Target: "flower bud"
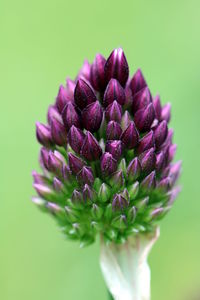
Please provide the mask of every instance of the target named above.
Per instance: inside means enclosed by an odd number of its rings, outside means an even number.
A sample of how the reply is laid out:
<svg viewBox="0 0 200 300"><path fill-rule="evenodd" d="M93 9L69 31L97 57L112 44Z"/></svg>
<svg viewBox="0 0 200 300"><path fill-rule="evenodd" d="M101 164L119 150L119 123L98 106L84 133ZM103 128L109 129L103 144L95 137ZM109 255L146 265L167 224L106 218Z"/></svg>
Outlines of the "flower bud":
<svg viewBox="0 0 200 300"><path fill-rule="evenodd" d="M79 128L81 127L81 124L79 115L75 107L72 103L68 103L65 107L62 112L62 116L64 124L66 127L68 131L71 127L73 125Z"/></svg>
<svg viewBox="0 0 200 300"><path fill-rule="evenodd" d="M71 200L73 205L78 208L81 208L83 204L83 199L82 194L77 190L75 188L72 194Z"/></svg>
<svg viewBox="0 0 200 300"><path fill-rule="evenodd" d="M83 168L84 164L83 160L82 160L76 156L71 153L69 153L68 156L70 170L75 174L76 174Z"/></svg>
<svg viewBox="0 0 200 300"><path fill-rule="evenodd" d="M158 125L154 131L155 143L157 148L159 148L164 142L167 136L168 132L167 122L165 120L158 124Z"/></svg>
<svg viewBox="0 0 200 300"><path fill-rule="evenodd" d="M147 150L140 155L139 158L141 165L142 168L142 172L147 173L145 174L149 173L154 170L156 162L156 158L155 153L153 148L152 148L148 150Z"/></svg>
<svg viewBox="0 0 200 300"><path fill-rule="evenodd" d="M169 176L171 179L172 185L176 184L175 183L178 179L180 175L182 163L183 162L179 161L171 165L169 172Z"/></svg>
<svg viewBox="0 0 200 300"><path fill-rule="evenodd" d="M66 88L62 85L61 85L59 89L58 96L57 94L56 101L56 106L59 112L62 113L63 110L66 105L67 104L72 101L73 101L73 98L70 98L70 97Z"/></svg>
<svg viewBox="0 0 200 300"><path fill-rule="evenodd" d="M90 79L91 79L92 86L93 86L95 90L99 91L104 90L106 84L104 68L106 60L101 54L97 54L95 59L91 67Z"/></svg>
<svg viewBox="0 0 200 300"><path fill-rule="evenodd" d="M33 186L38 194L38 195L47 200L52 199L52 197L56 196L55 195L54 191L48 186L43 184L34 183Z"/></svg>
<svg viewBox="0 0 200 300"><path fill-rule="evenodd" d="M155 116L155 113L152 102L144 109L141 109L137 111L134 117L135 124L139 131L144 132L149 130L153 121Z"/></svg>
<svg viewBox="0 0 200 300"><path fill-rule="evenodd" d="M127 176L129 180L129 181L133 181L137 179L140 176L141 172L141 165L139 160L136 156L129 164L127 168Z"/></svg>
<svg viewBox="0 0 200 300"><path fill-rule="evenodd" d="M122 195L118 194L116 194L113 199L112 204L112 210L114 211L118 211L126 209L128 206L128 202Z"/></svg>
<svg viewBox="0 0 200 300"><path fill-rule="evenodd" d="M52 119L55 119L61 122L62 122L62 119L60 114L55 106L51 105L50 105L48 109L47 118L49 125L51 125Z"/></svg>
<svg viewBox="0 0 200 300"><path fill-rule="evenodd" d="M53 140L57 145L62 146L66 144L67 142L67 133L65 128L62 122L62 120L60 121L55 118L52 118L51 125L51 133Z"/></svg>
<svg viewBox="0 0 200 300"><path fill-rule="evenodd" d="M87 184L85 184L83 190L83 199L85 203L90 203L95 200L96 196L94 190Z"/></svg>
<svg viewBox="0 0 200 300"><path fill-rule="evenodd" d="M77 129L73 124L68 133L68 140L71 147L76 153L80 153L81 147L82 147L85 136L85 135L82 130L81 131L78 127Z"/></svg>
<svg viewBox="0 0 200 300"><path fill-rule="evenodd" d="M180 187L176 187L169 193L169 197L168 206L171 207L179 193L180 193L181 189Z"/></svg>
<svg viewBox="0 0 200 300"><path fill-rule="evenodd" d="M77 82L74 94L75 102L76 104L80 109L84 109L85 107L93 102L96 102L97 100L93 90L92 89L83 79L79 79Z"/></svg>
<svg viewBox="0 0 200 300"><path fill-rule="evenodd" d="M171 162L174 158L176 152L177 146L176 144L172 144L169 148L168 153L168 161Z"/></svg>
<svg viewBox="0 0 200 300"><path fill-rule="evenodd" d="M69 78L67 78L66 81L66 85L69 97L74 101L74 92L76 84L74 81Z"/></svg>
<svg viewBox="0 0 200 300"><path fill-rule="evenodd" d="M85 129L90 131L91 132L96 132L100 127L102 120L103 115L103 111L99 101L97 101L88 105L82 112L82 119L83 125Z"/></svg>
<svg viewBox="0 0 200 300"><path fill-rule="evenodd" d="M59 192L62 191L63 187L64 187L62 182L56 177L54 177L53 180L53 186L55 190L55 191Z"/></svg>
<svg viewBox="0 0 200 300"><path fill-rule="evenodd" d="M139 136L138 132L133 121L131 121L129 125L122 134L121 136L121 140L124 144L126 148L131 149L135 147L138 144Z"/></svg>
<svg viewBox="0 0 200 300"><path fill-rule="evenodd" d="M38 122L36 122L36 134L38 142L43 145L47 147L51 147L53 142L52 143L52 139L51 132L49 126L42 124Z"/></svg>
<svg viewBox="0 0 200 300"><path fill-rule="evenodd" d="M106 152L102 155L101 160L101 170L104 175L109 175L116 171L117 167L117 161L113 158L112 154L111 154L107 152Z"/></svg>
<svg viewBox="0 0 200 300"><path fill-rule="evenodd" d="M93 218L96 220L97 218L97 220L101 218L103 213L103 212L102 208L97 205L98 204L93 204L92 206L92 210L91 210Z"/></svg>
<svg viewBox="0 0 200 300"><path fill-rule="evenodd" d="M162 151L156 155L156 166L155 168L157 172L160 172L162 169L164 165L165 160L165 156L163 151Z"/></svg>
<svg viewBox="0 0 200 300"><path fill-rule="evenodd" d="M63 178L65 183L70 184L71 184L72 177L72 173L68 165L67 167L65 164L63 164L62 171L62 178Z"/></svg>
<svg viewBox="0 0 200 300"><path fill-rule="evenodd" d="M147 177L143 178L145 179L141 182L140 187L142 189L148 190L152 189L156 187L156 182L155 171L151 172Z"/></svg>
<svg viewBox="0 0 200 300"><path fill-rule="evenodd" d="M113 225L114 227L119 229L123 229L127 228L127 220L125 215L120 215L113 219L112 223L112 227Z"/></svg>
<svg viewBox="0 0 200 300"><path fill-rule="evenodd" d="M78 181L82 184L86 184L87 183L88 185L92 185L94 181L94 177L92 171L93 170L89 167L84 166L77 175L77 177Z"/></svg>
<svg viewBox="0 0 200 300"><path fill-rule="evenodd" d="M49 155L49 151L44 147L42 147L40 153L40 162L42 166L43 167L44 167L48 170L49 168L48 163Z"/></svg>
<svg viewBox="0 0 200 300"><path fill-rule="evenodd" d="M129 209L127 218L129 223L133 223L135 221L136 215L136 208L133 206Z"/></svg>
<svg viewBox="0 0 200 300"><path fill-rule="evenodd" d="M116 100L106 108L105 115L107 120L109 121L114 120L112 121L120 122L122 117L122 109L120 103L119 105Z"/></svg>
<svg viewBox="0 0 200 300"><path fill-rule="evenodd" d="M107 141L105 149L105 151L111 153L114 159L119 160L120 156L121 158L122 152L122 142L119 140L110 140L112 141Z"/></svg>
<svg viewBox="0 0 200 300"><path fill-rule="evenodd" d="M119 171L117 171L114 173L113 174L110 180L111 186L113 186L113 190L116 190L124 186L124 182L125 182L123 173L120 169Z"/></svg>
<svg viewBox="0 0 200 300"><path fill-rule="evenodd" d="M124 87L127 81L129 74L129 69L127 61L123 51L121 48L120 48L113 50L106 62L105 67L105 71L106 77L108 81L112 78L116 78L120 83L123 87Z"/></svg>
<svg viewBox="0 0 200 300"><path fill-rule="evenodd" d="M90 73L91 67L88 61L89 60L85 60L82 67L79 72L78 77L79 78L83 78L87 80L88 82L90 79Z"/></svg>
<svg viewBox="0 0 200 300"><path fill-rule="evenodd" d="M132 120L132 119L128 111L126 110L123 115L121 121L121 126L124 131L130 124Z"/></svg>
<svg viewBox="0 0 200 300"><path fill-rule="evenodd" d="M98 195L99 201L103 202L107 202L109 199L110 195L110 191L108 187L105 183L101 183L103 184L100 186Z"/></svg>
<svg viewBox="0 0 200 300"><path fill-rule="evenodd" d="M128 191L130 196L130 200L134 200L138 194L139 190L139 183L137 180L135 183L128 187Z"/></svg>
<svg viewBox="0 0 200 300"><path fill-rule="evenodd" d="M158 118L159 122L161 119L161 115L162 109L160 100L160 96L158 95L156 95L153 100L153 104L155 112L155 116L157 120Z"/></svg>
<svg viewBox="0 0 200 300"><path fill-rule="evenodd" d="M104 95L103 103L106 108L109 104L110 104L115 100L121 105L123 105L125 102L126 97L125 96L125 92L121 85L120 84L116 79L111 79L108 84L106 89Z"/></svg>
<svg viewBox="0 0 200 300"><path fill-rule="evenodd" d="M48 202L43 199L38 197L32 197L32 202L36 205L37 205L38 208L42 210L41 211L45 212L47 211L46 204Z"/></svg>
<svg viewBox="0 0 200 300"><path fill-rule="evenodd" d="M172 104L168 103L167 104L163 106L161 114L161 120L166 120L164 121L169 122L171 118L171 105Z"/></svg>
<svg viewBox="0 0 200 300"><path fill-rule="evenodd" d="M48 178L43 175L40 174L35 171L32 171L32 175L33 177L34 183L41 184L48 184L49 182Z"/></svg>
<svg viewBox="0 0 200 300"><path fill-rule="evenodd" d="M130 82L129 86L131 90L133 95L134 95L139 91L145 87L147 86L147 85L141 70L139 68L133 76Z"/></svg>
<svg viewBox="0 0 200 300"><path fill-rule="evenodd" d="M49 153L48 162L48 169L55 174L58 174L56 175L61 176L62 172L63 163L57 156L56 158L55 152L54 154L51 150Z"/></svg>
<svg viewBox="0 0 200 300"><path fill-rule="evenodd" d="M100 157L102 153L102 150L98 142L92 134L88 131L84 140L81 150L81 155L85 158L90 161L98 160Z"/></svg>
<svg viewBox="0 0 200 300"><path fill-rule="evenodd" d="M151 95L148 87L146 87L142 89L134 95L133 100L132 108L133 112L134 113L139 110L141 109L145 109L152 101Z"/></svg>
<svg viewBox="0 0 200 300"><path fill-rule="evenodd" d="M120 138L122 131L122 130L120 126L117 122L113 121L110 121L107 126L106 131L106 136L107 140L118 140Z"/></svg>
<svg viewBox="0 0 200 300"><path fill-rule="evenodd" d="M167 191L170 189L171 185L171 178L169 177L167 177L163 179L158 183L157 188L161 190L166 192Z"/></svg>
<svg viewBox="0 0 200 300"><path fill-rule="evenodd" d="M138 148L137 149L137 153L140 154L146 150L147 150L154 147L155 143L154 136L154 134L152 130L144 136L139 142Z"/></svg>

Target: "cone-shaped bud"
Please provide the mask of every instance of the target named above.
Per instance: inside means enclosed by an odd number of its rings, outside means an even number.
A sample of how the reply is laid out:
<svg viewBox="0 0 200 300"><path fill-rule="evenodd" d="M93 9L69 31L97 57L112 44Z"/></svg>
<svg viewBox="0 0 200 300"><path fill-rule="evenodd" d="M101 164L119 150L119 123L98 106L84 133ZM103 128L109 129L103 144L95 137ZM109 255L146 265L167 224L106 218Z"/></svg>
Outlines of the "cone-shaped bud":
<svg viewBox="0 0 200 300"><path fill-rule="evenodd" d="M155 113L154 108L152 103L150 103L145 109L141 109L137 111L134 117L135 124L139 131L144 132L149 130L153 121L155 117Z"/></svg>
<svg viewBox="0 0 200 300"><path fill-rule="evenodd" d="M67 78L66 81L66 85L68 94L70 98L74 100L74 92L76 84L74 81L69 78Z"/></svg>
<svg viewBox="0 0 200 300"><path fill-rule="evenodd" d="M85 60L82 67L79 72L78 76L79 78L83 78L87 80L88 82L90 79L90 75L91 67L88 61L89 60Z"/></svg>
<svg viewBox="0 0 200 300"><path fill-rule="evenodd" d="M129 203L130 197L129 193L126 187L121 194Z"/></svg>
<svg viewBox="0 0 200 300"><path fill-rule="evenodd" d="M122 143L120 140L114 140L110 141L107 141L105 149L105 151L111 153L114 159L119 160L120 156L121 158L123 148Z"/></svg>
<svg viewBox="0 0 200 300"><path fill-rule="evenodd" d="M48 162L49 156L49 152L46 148L42 147L40 153L40 162L41 166L46 168L47 170L49 169Z"/></svg>
<svg viewBox="0 0 200 300"><path fill-rule="evenodd" d="M77 177L78 181L82 184L86 184L87 183L88 185L92 185L94 181L94 177L92 171L93 170L89 167L84 166L77 175Z"/></svg>
<svg viewBox="0 0 200 300"><path fill-rule="evenodd" d="M142 198L138 200L137 199L136 208L138 209L139 213L140 213L145 210L149 202L149 198L148 196L143 198ZM145 187L145 191L147 189L148 191L148 187Z"/></svg>
<svg viewBox="0 0 200 300"><path fill-rule="evenodd" d="M155 208L151 213L151 217L152 219L156 219L156 218L161 216L165 211L166 210L162 207L158 207L160 208Z"/></svg>
<svg viewBox="0 0 200 300"><path fill-rule="evenodd" d="M147 150L140 155L139 158L141 164L142 170L145 174L149 173L153 170L154 170L156 162L156 156L154 150L154 148L150 148L152 149Z"/></svg>
<svg viewBox="0 0 200 300"><path fill-rule="evenodd" d="M61 122L62 122L62 119L60 114L57 109L54 105L50 105L48 109L47 118L49 125L51 125L52 119L55 119Z"/></svg>
<svg viewBox="0 0 200 300"><path fill-rule="evenodd" d="M161 115L162 109L160 100L160 96L158 95L156 95L153 100L153 104L155 112L155 116L157 120L158 118L159 122L161 119Z"/></svg>
<svg viewBox="0 0 200 300"><path fill-rule="evenodd" d="M182 163L183 162L179 161L171 165L169 172L169 176L171 179L172 185L175 184L175 183L178 179L180 175Z"/></svg>
<svg viewBox="0 0 200 300"><path fill-rule="evenodd" d="M49 182L48 178L43 175L40 174L35 171L32 171L32 175L33 177L34 183L43 184L48 184Z"/></svg>
<svg viewBox="0 0 200 300"><path fill-rule="evenodd" d="M92 207L91 214L92 212L92 217L96 220L97 218L97 220L101 218L103 214L103 212L102 208L97 205L98 204L93 204Z"/></svg>
<svg viewBox="0 0 200 300"><path fill-rule="evenodd" d="M159 148L164 142L166 138L168 133L168 129L167 122L165 120L158 124L158 125L154 131L154 135L156 147Z"/></svg>
<svg viewBox="0 0 200 300"><path fill-rule="evenodd" d="M121 127L120 127L119 123L118 123L114 121L110 121L107 126L106 131L106 136L107 140L116 140L120 138L122 131Z"/></svg>
<svg viewBox="0 0 200 300"><path fill-rule="evenodd" d="M102 150L98 142L92 134L88 131L84 140L81 150L81 155L85 158L90 161L98 160L100 157L102 153Z"/></svg>
<svg viewBox="0 0 200 300"><path fill-rule="evenodd" d="M118 194L116 194L113 199L112 204L112 210L115 211L119 211L123 210L127 208L129 203L128 202L122 195Z"/></svg>
<svg viewBox="0 0 200 300"><path fill-rule="evenodd" d="M59 192L63 190L63 186L64 187L62 182L56 177L54 177L53 180L53 186L55 190L55 191Z"/></svg>
<svg viewBox="0 0 200 300"><path fill-rule="evenodd" d="M155 168L157 172L160 172L162 169L164 165L165 159L165 155L163 151L162 151L156 155L156 166Z"/></svg>
<svg viewBox="0 0 200 300"><path fill-rule="evenodd" d="M112 205L110 202L106 207L105 211L105 215L104 213L106 219L109 220L111 219L112 215Z"/></svg>
<svg viewBox="0 0 200 300"><path fill-rule="evenodd" d="M53 143L52 140L51 132L49 126L39 123L41 122L36 122L36 134L38 142L43 145L47 147L51 147L52 143Z"/></svg>
<svg viewBox="0 0 200 300"><path fill-rule="evenodd" d="M162 149L167 147L171 145L172 144L173 136L174 133L172 128L171 127L168 131L168 132L165 142L163 143L161 149L162 147Z"/></svg>
<svg viewBox="0 0 200 300"><path fill-rule="evenodd" d="M136 208L133 206L129 209L127 217L128 223L133 223L135 221L136 215Z"/></svg>
<svg viewBox="0 0 200 300"><path fill-rule="evenodd" d="M68 165L67 167L64 163L62 170L62 178L64 179L65 183L69 183L67 184L71 183L71 182L73 176L71 171Z"/></svg>
<svg viewBox="0 0 200 300"><path fill-rule="evenodd" d="M107 152L106 152L102 155L101 160L101 170L104 175L109 175L116 171L117 167L117 161L113 158L112 154L111 154Z"/></svg>
<svg viewBox="0 0 200 300"><path fill-rule="evenodd" d="M69 153L68 156L69 166L71 171L75 174L77 174L82 169L85 164L81 159L71 153Z"/></svg>
<svg viewBox="0 0 200 300"><path fill-rule="evenodd" d="M124 131L129 125L130 125L131 121L132 120L130 115L128 111L126 110L123 115L121 121L121 126Z"/></svg>
<svg viewBox="0 0 200 300"><path fill-rule="evenodd" d="M123 173L120 169L119 171L116 171L112 176L110 180L111 185L113 188L113 190L117 190L122 187L124 186L124 182L125 182Z"/></svg>
<svg viewBox="0 0 200 300"><path fill-rule="evenodd" d="M45 212L47 211L46 204L48 202L43 199L38 197L32 197L32 202L36 205L37 205L38 208L42 210L41 211Z"/></svg>
<svg viewBox="0 0 200 300"><path fill-rule="evenodd" d="M137 180L135 183L128 187L128 191L130 196L130 200L134 200L136 197L139 191L139 183Z"/></svg>
<svg viewBox="0 0 200 300"><path fill-rule="evenodd" d="M102 183L102 184L99 189L98 196L100 202L107 202L109 199L110 195L110 191L108 187L105 183Z"/></svg>
<svg viewBox="0 0 200 300"><path fill-rule="evenodd" d="M50 151L49 153L48 162L48 166L49 170L55 174L58 174L56 175L60 176L62 175L62 171L63 163L55 154L54 152Z"/></svg>
<svg viewBox="0 0 200 300"><path fill-rule="evenodd" d="M121 48L117 48L119 49L114 49L107 60L105 66L105 72L107 80L109 80L112 78L116 78L120 83L123 87L124 87L127 81L129 74L129 69L127 61L123 51Z"/></svg>
<svg viewBox="0 0 200 300"><path fill-rule="evenodd" d="M125 229L127 226L127 220L125 215L120 215L113 219L112 223L111 223L113 227L120 229Z"/></svg>
<svg viewBox="0 0 200 300"><path fill-rule="evenodd" d="M90 131L91 132L96 132L100 127L102 120L103 115L103 111L99 101L97 101L88 105L82 112L82 122L85 129Z"/></svg>
<svg viewBox="0 0 200 300"><path fill-rule="evenodd" d="M122 158L118 166L118 169L122 171L125 177L126 177L126 176L127 171L126 162L125 158Z"/></svg>
<svg viewBox="0 0 200 300"><path fill-rule="evenodd" d="M179 193L180 193L181 189L180 187L175 187L169 194L169 199L168 203L169 207L173 204L175 200Z"/></svg>
<svg viewBox="0 0 200 300"><path fill-rule="evenodd" d="M93 87L94 87L95 90L99 91L104 90L106 84L104 68L106 61L106 60L101 54L97 54L95 59L91 67L90 79Z"/></svg>
<svg viewBox="0 0 200 300"><path fill-rule="evenodd" d="M147 85L141 70L139 68L133 76L131 80L129 85L133 95L140 91L142 89L147 86Z"/></svg>
<svg viewBox="0 0 200 300"><path fill-rule="evenodd" d="M156 180L155 171L151 172L147 177L146 176L142 182L141 181L140 188L143 189L147 190L154 189L156 186Z"/></svg>
<svg viewBox="0 0 200 300"><path fill-rule="evenodd" d="M174 158L176 152L177 146L176 144L172 144L169 148L168 153L168 161L171 162Z"/></svg>
<svg viewBox="0 0 200 300"><path fill-rule="evenodd" d="M84 226L79 223L74 223L73 222L72 227L69 232L70 235L75 236L79 236L79 237L83 236L85 232L84 227Z"/></svg>
<svg viewBox="0 0 200 300"><path fill-rule="evenodd" d="M120 123L122 116L122 109L120 104L115 100L115 101L106 108L105 115L107 120L110 121L112 120Z"/></svg>
<svg viewBox="0 0 200 300"><path fill-rule="evenodd" d="M62 146L66 144L67 142L67 133L61 119L60 121L55 118L52 118L51 123L51 135L53 140L57 145Z"/></svg>
<svg viewBox="0 0 200 300"><path fill-rule="evenodd" d="M109 104L110 104L115 100L121 105L123 105L125 102L126 97L125 96L125 92L121 85L120 84L116 79L111 79L108 84L105 92L104 95L103 103L106 108Z"/></svg>
<svg viewBox="0 0 200 300"><path fill-rule="evenodd" d="M125 99L126 97L124 105L124 109L128 109L132 107L133 97L131 89L126 85L125 92Z"/></svg>
<svg viewBox="0 0 200 300"><path fill-rule="evenodd" d="M62 111L66 105L67 104L72 101L73 101L73 98L70 98L70 97L66 88L62 85L61 85L59 89L58 94L56 98L56 106L59 112L62 113Z"/></svg>
<svg viewBox="0 0 200 300"><path fill-rule="evenodd" d="M65 206L65 211L67 219L71 222L76 222L78 218L77 217L75 210L74 210L67 206Z"/></svg>
<svg viewBox="0 0 200 300"><path fill-rule="evenodd" d="M138 148L137 149L137 153L140 154L146 150L150 149L150 148L154 147L155 143L154 134L152 130L144 136L139 142Z"/></svg>
<svg viewBox="0 0 200 300"><path fill-rule="evenodd" d="M129 125L122 134L121 136L121 140L124 144L126 148L131 149L135 147L138 144L139 136L138 132L133 121L131 121Z"/></svg>
<svg viewBox="0 0 200 300"><path fill-rule="evenodd" d="M43 184L34 183L33 186L38 194L38 195L47 200L52 199L52 197L56 196L55 195L54 191L48 186Z"/></svg>
<svg viewBox="0 0 200 300"><path fill-rule="evenodd" d="M92 89L83 79L79 79L77 82L74 94L75 102L77 106L81 109L84 109L85 107L93 102L97 102L95 101L97 100L93 90Z"/></svg>
<svg viewBox="0 0 200 300"><path fill-rule="evenodd" d="M171 105L172 104L168 103L167 104L163 106L161 114L161 120L166 120L166 122L169 122L171 118Z"/></svg>
<svg viewBox="0 0 200 300"><path fill-rule="evenodd" d="M76 108L75 107L72 103L68 103L64 108L62 112L62 116L64 124L65 125L67 130L69 130L71 127L73 125L79 128L81 127L80 117L78 113Z"/></svg>
<svg viewBox="0 0 200 300"><path fill-rule="evenodd" d="M129 181L133 181L139 177L141 173L141 165L139 160L136 156L129 164L127 168L127 176Z"/></svg>
<svg viewBox="0 0 200 300"><path fill-rule="evenodd" d="M81 147L82 147L85 136L85 135L82 130L81 130L73 125L72 126L69 131L68 134L68 140L71 147L76 153L80 153Z"/></svg>
<svg viewBox="0 0 200 300"><path fill-rule="evenodd" d="M134 95L133 100L132 107L133 113L141 109L145 109L152 101L152 99L151 94L148 87L145 87Z"/></svg>
<svg viewBox="0 0 200 300"><path fill-rule="evenodd" d="M83 197L82 195L78 190L74 189L71 199L73 205L78 208L81 208L83 204Z"/></svg>
<svg viewBox="0 0 200 300"><path fill-rule="evenodd" d="M157 188L163 191L165 191L165 192L169 190L171 186L171 178L169 177L167 177L163 179L157 184Z"/></svg>
<svg viewBox="0 0 200 300"><path fill-rule="evenodd" d="M83 190L83 199L85 203L89 203L95 200L96 199L96 195L94 190L87 184L85 184Z"/></svg>

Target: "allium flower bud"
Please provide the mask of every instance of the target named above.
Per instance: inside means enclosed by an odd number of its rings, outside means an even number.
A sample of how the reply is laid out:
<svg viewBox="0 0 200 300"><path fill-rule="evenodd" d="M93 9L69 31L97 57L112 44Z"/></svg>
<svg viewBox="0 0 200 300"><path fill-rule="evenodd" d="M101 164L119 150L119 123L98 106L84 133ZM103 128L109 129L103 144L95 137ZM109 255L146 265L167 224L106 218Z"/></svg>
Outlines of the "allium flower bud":
<svg viewBox="0 0 200 300"><path fill-rule="evenodd" d="M113 50L106 62L105 67L105 72L107 80L109 80L112 78L116 78L120 83L123 87L124 87L128 79L129 73L129 69L127 61L123 51L121 48L120 48Z"/></svg>
<svg viewBox="0 0 200 300"><path fill-rule="evenodd" d="M116 79L111 79L108 84L104 94L104 98L103 102L105 107L106 107L110 104L115 100L121 105L123 105L124 104L126 99L125 96L125 92L121 85L120 84Z"/></svg>
<svg viewBox="0 0 200 300"><path fill-rule="evenodd" d="M66 86L60 86L55 103L49 106L47 116L48 125L36 122L36 133L38 141L42 145L39 159L42 170L41 175L34 171L33 175L34 187L39 196L33 198L33 202L44 212L51 214L58 222L68 239L79 240L81 246L94 242L96 236L99 232L107 244L112 241L116 243L124 243L130 236L145 232L152 235L157 223L170 209L180 189L176 185L181 169L181 162L172 163L177 148L173 141L173 130L168 128L171 112L170 103L161 107L160 96L152 97L140 68L136 72L132 78L128 78L129 74L129 67L123 51L119 48L114 50L107 60L99 53L92 64L86 61L74 80L66 79Z"/></svg>

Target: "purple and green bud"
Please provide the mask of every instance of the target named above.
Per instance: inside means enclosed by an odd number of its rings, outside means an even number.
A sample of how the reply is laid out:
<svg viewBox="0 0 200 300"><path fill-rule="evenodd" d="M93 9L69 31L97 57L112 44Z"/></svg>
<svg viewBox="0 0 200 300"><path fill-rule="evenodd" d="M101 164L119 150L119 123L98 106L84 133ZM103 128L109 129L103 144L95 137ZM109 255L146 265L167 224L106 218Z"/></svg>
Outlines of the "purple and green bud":
<svg viewBox="0 0 200 300"><path fill-rule="evenodd" d="M105 113L105 114L107 121L111 121L112 120L117 122L120 123L122 116L122 108L120 104L115 100L114 99L113 103L112 103L106 108Z"/></svg>
<svg viewBox="0 0 200 300"><path fill-rule="evenodd" d="M68 141L71 147L76 153L80 153L81 147L82 149L83 142L85 138L85 134L83 133L84 132L75 126L73 124L68 133Z"/></svg>
<svg viewBox="0 0 200 300"><path fill-rule="evenodd" d="M120 125L115 121L110 121L107 126L106 131L106 136L107 140L119 140L122 132L122 129Z"/></svg>
<svg viewBox="0 0 200 300"><path fill-rule="evenodd" d="M91 87L92 86L89 86L87 82L82 79L79 79L77 82L74 94L74 97L76 105L82 110L83 109L88 105L92 103L97 101L97 99L94 92Z"/></svg>
<svg viewBox="0 0 200 300"><path fill-rule="evenodd" d="M130 81L129 85L133 95L134 95L141 90L147 86L147 85L141 70L139 69L138 69Z"/></svg>
<svg viewBox="0 0 200 300"><path fill-rule="evenodd" d="M102 150L98 142L94 136L88 131L84 140L83 143L81 150L81 155L86 159L90 161L94 161L97 160L101 157L102 151Z"/></svg>
<svg viewBox="0 0 200 300"><path fill-rule="evenodd" d="M96 91L100 91L104 90L104 89L106 85L106 81L104 68L105 66L106 60L101 54L97 54L95 59L91 67L90 80L92 85Z"/></svg>
<svg viewBox="0 0 200 300"><path fill-rule="evenodd" d="M107 86L106 90L104 94L104 96L103 103L106 108L109 104L110 104L115 100L121 105L123 105L125 102L126 98L124 89L122 87L119 82L115 79L111 79Z"/></svg>
<svg viewBox="0 0 200 300"><path fill-rule="evenodd" d="M102 121L103 115L103 111L99 101L97 101L88 105L82 112L82 122L85 129L91 132L96 132L100 127Z"/></svg>
<svg viewBox="0 0 200 300"><path fill-rule="evenodd" d="M36 134L38 142L44 146L48 148L49 147L51 147L53 143L52 138L51 131L49 127L49 126L43 124L38 122L36 122Z"/></svg>
<svg viewBox="0 0 200 300"><path fill-rule="evenodd" d="M132 149L138 144L139 136L138 132L135 126L134 121L131 121L127 128L124 130L121 136L121 140L127 149Z"/></svg>

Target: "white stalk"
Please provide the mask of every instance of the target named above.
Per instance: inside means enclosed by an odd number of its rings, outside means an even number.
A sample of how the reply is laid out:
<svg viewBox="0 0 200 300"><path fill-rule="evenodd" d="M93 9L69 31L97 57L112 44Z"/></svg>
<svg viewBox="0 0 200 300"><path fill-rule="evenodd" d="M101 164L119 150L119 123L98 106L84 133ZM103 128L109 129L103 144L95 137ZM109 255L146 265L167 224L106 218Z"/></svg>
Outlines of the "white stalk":
<svg viewBox="0 0 200 300"><path fill-rule="evenodd" d="M103 275L108 288L110 292L115 300L150 300L150 269L147 261L149 253L153 245L158 238L160 233L159 228L156 228L155 232L146 234L137 234L132 236L123 244L119 244L111 243L107 245L101 238L101 245L100 264Z"/></svg>

